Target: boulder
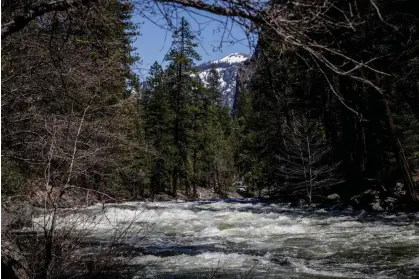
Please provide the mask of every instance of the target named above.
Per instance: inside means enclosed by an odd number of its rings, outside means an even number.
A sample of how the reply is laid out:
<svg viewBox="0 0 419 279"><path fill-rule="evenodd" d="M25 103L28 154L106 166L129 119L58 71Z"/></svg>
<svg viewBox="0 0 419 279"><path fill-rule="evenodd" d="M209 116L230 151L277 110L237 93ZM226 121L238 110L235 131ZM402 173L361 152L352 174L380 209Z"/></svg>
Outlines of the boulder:
<svg viewBox="0 0 419 279"><path fill-rule="evenodd" d="M397 198L392 197L388 197L384 200L383 204L384 208L389 211L394 210L395 207L398 200Z"/></svg>
<svg viewBox="0 0 419 279"><path fill-rule="evenodd" d="M380 198L379 197L380 192L377 190L370 189L358 195L354 196L350 199L350 204L355 208L363 208L367 207L372 204L377 202Z"/></svg>
<svg viewBox="0 0 419 279"><path fill-rule="evenodd" d="M299 206L303 206L307 205L306 201L304 199L300 199L299 202Z"/></svg>
<svg viewBox="0 0 419 279"><path fill-rule="evenodd" d="M384 208L382 206L382 201L381 201L379 196L379 192L377 191L378 193L375 194L374 197L373 201L370 204L372 212L373 211L379 212L384 211Z"/></svg>
<svg viewBox="0 0 419 279"><path fill-rule="evenodd" d="M397 198L399 198L405 195L406 195L406 191L404 189L404 185L402 183L398 182L397 184L396 182L396 186L393 189L393 196Z"/></svg>
<svg viewBox="0 0 419 279"><path fill-rule="evenodd" d="M295 201L290 204L291 207L301 207L306 206L306 201L304 199L300 199L297 201Z"/></svg>
<svg viewBox="0 0 419 279"><path fill-rule="evenodd" d="M335 203L340 201L340 196L337 194L335 193L327 196L327 200L330 202Z"/></svg>
<svg viewBox="0 0 419 279"><path fill-rule="evenodd" d="M356 207L357 206L361 203L360 199L361 195L355 195L357 196L353 196L350 200L350 203L354 206Z"/></svg>
<svg viewBox="0 0 419 279"><path fill-rule="evenodd" d="M379 202L375 202L370 204L371 205L371 209L374 211L379 212L384 211L384 210L381 206Z"/></svg>
<svg viewBox="0 0 419 279"><path fill-rule="evenodd" d="M393 197L387 197L385 201L383 202L388 203L389 203L393 204L397 202L398 199Z"/></svg>
<svg viewBox="0 0 419 279"><path fill-rule="evenodd" d="M173 199L173 198L169 196L169 195L165 193L163 193L155 195L154 200L159 201L172 201Z"/></svg>

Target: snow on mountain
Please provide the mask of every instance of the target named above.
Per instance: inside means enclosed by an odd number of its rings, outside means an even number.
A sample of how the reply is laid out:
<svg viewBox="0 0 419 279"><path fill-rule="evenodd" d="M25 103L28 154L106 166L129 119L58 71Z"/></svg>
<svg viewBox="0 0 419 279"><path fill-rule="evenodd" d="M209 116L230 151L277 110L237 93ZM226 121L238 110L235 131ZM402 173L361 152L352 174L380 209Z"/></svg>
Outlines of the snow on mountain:
<svg viewBox="0 0 419 279"><path fill-rule="evenodd" d="M239 68L243 63L249 59L249 55L238 53L233 53L229 55L217 60L204 63L199 66L198 67L200 71L199 76L203 83L207 86L207 78L210 71L214 66L220 77L220 83L222 96L224 105L232 109L234 101L236 89L236 81L237 73Z"/></svg>
<svg viewBox="0 0 419 279"><path fill-rule="evenodd" d="M237 53L233 53L229 55L213 62L214 64L223 63L227 63L232 64L241 63L249 59L248 55Z"/></svg>

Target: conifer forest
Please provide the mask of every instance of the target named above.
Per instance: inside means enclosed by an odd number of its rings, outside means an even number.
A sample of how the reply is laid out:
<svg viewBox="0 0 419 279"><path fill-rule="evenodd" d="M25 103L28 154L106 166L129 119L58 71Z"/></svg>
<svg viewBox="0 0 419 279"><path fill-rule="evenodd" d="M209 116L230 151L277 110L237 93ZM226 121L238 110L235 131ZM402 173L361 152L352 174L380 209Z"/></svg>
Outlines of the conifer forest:
<svg viewBox="0 0 419 279"><path fill-rule="evenodd" d="M324 278L417 278L419 269L419 7L414 0L150 0L4 0L1 9L1 134L2 276L9 278ZM210 62L201 37L207 23L217 24L219 45L247 43L248 53L236 52ZM142 32L148 32L145 22L166 31L168 49L162 57L151 57L137 48L138 43L154 44L158 42L142 42ZM144 59L156 61L147 69L142 68ZM245 39L238 39L238 29Z"/></svg>

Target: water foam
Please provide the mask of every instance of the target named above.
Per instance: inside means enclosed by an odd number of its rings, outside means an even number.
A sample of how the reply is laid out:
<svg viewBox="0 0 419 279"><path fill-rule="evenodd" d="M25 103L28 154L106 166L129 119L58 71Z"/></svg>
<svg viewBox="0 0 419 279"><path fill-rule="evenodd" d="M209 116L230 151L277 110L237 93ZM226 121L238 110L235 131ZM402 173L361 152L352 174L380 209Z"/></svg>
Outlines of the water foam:
<svg viewBox="0 0 419 279"><path fill-rule="evenodd" d="M146 248L146 254L135 259L134 264L143 266L148 273L145 277L152 278L162 274L196 272L200 271L205 272L219 268L220 263L227 272L243 272L252 268L256 277L260 275L284 276L284 278L307 278L311 277L344 278L397 278L400 272L419 268L419 227L404 215L388 215L368 216L372 221L367 222L359 220L356 214L327 212L323 210L306 211L283 204L273 204L265 205L261 203L225 201L192 202L174 201L172 202L133 202L115 205L94 205L83 211L69 211L59 216L57 222L59 226L64 227L70 223L74 225L74 230L90 230L92 235L104 238L111 238L115 231L130 225L128 233L137 236L126 239L130 245ZM45 220L42 216L34 219L41 226ZM158 251L172 251L161 256ZM138 230L144 238L138 237Z"/></svg>

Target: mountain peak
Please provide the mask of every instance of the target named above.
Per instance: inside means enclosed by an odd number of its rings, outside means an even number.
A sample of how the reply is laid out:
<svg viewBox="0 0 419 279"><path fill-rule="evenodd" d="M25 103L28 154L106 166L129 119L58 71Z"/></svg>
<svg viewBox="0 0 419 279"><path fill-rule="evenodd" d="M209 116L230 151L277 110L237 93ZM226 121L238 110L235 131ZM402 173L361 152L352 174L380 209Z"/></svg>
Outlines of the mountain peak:
<svg viewBox="0 0 419 279"><path fill-rule="evenodd" d="M241 63L249 59L249 55L241 53L232 53L222 58L212 62L213 64L224 63L234 64L237 63Z"/></svg>
<svg viewBox="0 0 419 279"><path fill-rule="evenodd" d="M198 67L200 71L199 76L206 87L208 85L207 78L210 72L214 67L218 73L220 78L219 81L221 87L221 91L224 105L232 109L235 97L236 87L236 81L237 73L239 68L244 62L250 58L250 56L246 54L240 53L232 53L217 60L204 63L199 66Z"/></svg>

